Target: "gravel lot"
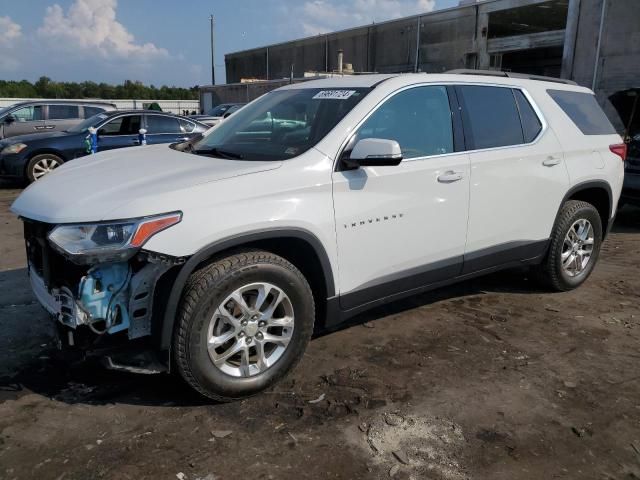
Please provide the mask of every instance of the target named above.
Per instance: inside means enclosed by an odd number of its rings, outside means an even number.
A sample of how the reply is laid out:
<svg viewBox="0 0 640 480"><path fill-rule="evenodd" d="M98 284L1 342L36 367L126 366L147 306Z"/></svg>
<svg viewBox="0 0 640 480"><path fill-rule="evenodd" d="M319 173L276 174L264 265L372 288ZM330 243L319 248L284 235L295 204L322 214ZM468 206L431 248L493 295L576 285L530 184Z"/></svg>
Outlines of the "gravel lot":
<svg viewBox="0 0 640 480"><path fill-rule="evenodd" d="M532 285L522 271L501 273L386 306L358 318L351 326L313 340L297 371L272 391L234 404L209 404L191 392L179 379L171 376L138 376L109 372L92 363L71 367L55 360L49 318L35 302L28 287L20 223L7 210L19 191L12 185L0 184L0 457L0 479L270 479L539 479L640 479L640 242L640 209L624 208L604 248L598 268L585 286L571 293L549 294Z"/></svg>

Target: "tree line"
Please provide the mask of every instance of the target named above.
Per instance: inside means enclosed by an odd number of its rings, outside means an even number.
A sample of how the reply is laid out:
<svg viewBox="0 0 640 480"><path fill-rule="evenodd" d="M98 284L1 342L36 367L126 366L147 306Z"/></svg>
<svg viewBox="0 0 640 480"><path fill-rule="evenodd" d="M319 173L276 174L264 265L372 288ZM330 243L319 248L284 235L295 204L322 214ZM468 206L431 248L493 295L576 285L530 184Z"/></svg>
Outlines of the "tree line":
<svg viewBox="0 0 640 480"><path fill-rule="evenodd" d="M145 85L138 81L125 80L123 84L113 85L102 82L98 83L90 81L80 82L60 82L54 81L48 77L42 76L34 84L26 80L14 81L0 80L0 97L21 98L63 98L76 99L89 98L94 99L98 98L105 99L148 99L159 100L188 99L198 99L198 86L187 88L163 86Z"/></svg>

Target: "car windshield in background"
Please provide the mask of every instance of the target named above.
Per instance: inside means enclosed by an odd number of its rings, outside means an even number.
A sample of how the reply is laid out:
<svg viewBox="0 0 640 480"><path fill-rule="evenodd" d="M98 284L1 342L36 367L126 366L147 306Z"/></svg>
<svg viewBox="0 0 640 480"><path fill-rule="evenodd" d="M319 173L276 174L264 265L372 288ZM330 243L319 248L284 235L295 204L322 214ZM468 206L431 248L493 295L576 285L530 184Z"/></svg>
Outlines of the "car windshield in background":
<svg viewBox="0 0 640 480"><path fill-rule="evenodd" d="M1 117L9 111L14 105L11 105L6 107L0 108L0 117Z"/></svg>
<svg viewBox="0 0 640 480"><path fill-rule="evenodd" d="M219 105L211 110L209 113L210 116L223 116L230 107L229 105L223 104L224 105Z"/></svg>
<svg viewBox="0 0 640 480"><path fill-rule="evenodd" d="M196 154L211 155L223 158L249 160L283 160L300 155L315 145L331 131L337 124L371 89L368 88L330 89L306 88L304 89L289 89L271 92L243 108L223 122L194 145L191 151Z"/></svg>
<svg viewBox="0 0 640 480"><path fill-rule="evenodd" d="M75 133L81 133L87 131L90 126L95 126L108 117L109 116L103 113L99 113L89 118L67 130L68 132Z"/></svg>

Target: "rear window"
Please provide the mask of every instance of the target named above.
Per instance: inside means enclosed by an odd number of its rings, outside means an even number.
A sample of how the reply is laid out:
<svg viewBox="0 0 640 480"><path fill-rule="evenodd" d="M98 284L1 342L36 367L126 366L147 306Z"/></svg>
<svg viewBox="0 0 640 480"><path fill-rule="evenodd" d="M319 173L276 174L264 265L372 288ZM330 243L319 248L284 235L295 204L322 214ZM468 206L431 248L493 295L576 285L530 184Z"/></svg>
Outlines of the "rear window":
<svg viewBox="0 0 640 480"><path fill-rule="evenodd" d="M615 129L599 105L594 95L589 93L560 90L547 90L548 93L573 122L581 131L584 135L604 135L616 133Z"/></svg>
<svg viewBox="0 0 640 480"><path fill-rule="evenodd" d="M84 106L84 108L85 118L89 118L100 113L106 112L104 108L89 106Z"/></svg>
<svg viewBox="0 0 640 480"><path fill-rule="evenodd" d="M74 105L49 105L48 110L48 120L80 119L79 111L79 107Z"/></svg>
<svg viewBox="0 0 640 480"><path fill-rule="evenodd" d="M169 134L182 132L176 118L172 117L156 115L147 115L147 129L149 134Z"/></svg>
<svg viewBox="0 0 640 480"><path fill-rule="evenodd" d="M482 149L522 144L524 140L520 118L514 95L511 88L479 86L461 86L456 88L462 107L463 117L465 125L465 136L468 149Z"/></svg>

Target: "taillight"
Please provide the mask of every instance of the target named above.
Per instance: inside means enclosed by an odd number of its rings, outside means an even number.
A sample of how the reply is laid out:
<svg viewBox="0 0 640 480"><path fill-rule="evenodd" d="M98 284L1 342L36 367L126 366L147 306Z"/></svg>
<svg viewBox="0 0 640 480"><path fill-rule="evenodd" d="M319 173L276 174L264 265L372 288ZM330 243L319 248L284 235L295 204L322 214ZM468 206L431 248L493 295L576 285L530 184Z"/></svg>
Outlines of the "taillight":
<svg viewBox="0 0 640 480"><path fill-rule="evenodd" d="M614 144L609 146L611 152L619 156L623 162L626 160L627 152L627 145L626 143L623 143L619 144Z"/></svg>

